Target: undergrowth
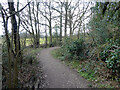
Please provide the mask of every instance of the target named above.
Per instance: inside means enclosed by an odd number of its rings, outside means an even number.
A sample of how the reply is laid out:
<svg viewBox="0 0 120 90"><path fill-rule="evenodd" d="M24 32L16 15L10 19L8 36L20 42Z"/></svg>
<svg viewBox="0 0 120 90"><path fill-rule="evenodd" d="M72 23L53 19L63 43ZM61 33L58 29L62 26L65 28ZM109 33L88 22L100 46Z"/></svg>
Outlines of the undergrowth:
<svg viewBox="0 0 120 90"><path fill-rule="evenodd" d="M38 49L32 48L27 48L22 52L24 52L24 56L23 60L24 60L22 64L21 70L19 76L20 79L19 79L22 86L22 87L29 88L33 88L38 78L39 78L38 75L38 73L41 78L41 74L40 76L41 72L42 72L40 67L38 66L39 62L37 56L38 52L40 52L41 48L36 48Z"/></svg>
<svg viewBox="0 0 120 90"><path fill-rule="evenodd" d="M109 71L107 67L103 66L105 65L104 62L101 61L88 59L80 61L81 60L77 60L74 58L71 60L64 58L62 49L60 48L58 49L56 51L56 49L51 52L52 55L56 58L57 58L67 65L71 68L75 69L78 73L86 79L93 82L93 85L89 85L89 87L105 88L112 88L116 87L116 84L114 85L112 80L109 80L107 77L108 73L106 72ZM114 83L116 83L115 81Z"/></svg>
<svg viewBox="0 0 120 90"><path fill-rule="evenodd" d="M24 49L22 58L22 62L20 63L19 61L18 70L18 86L16 87L20 88L24 88L22 87L27 88L32 88L35 83L35 82L37 78L37 73L41 72L40 69L41 71L40 67L37 66L38 64L39 63L37 58L36 58L38 51L39 53L41 49L25 48L27 49ZM8 72L9 68L8 70L8 65L7 61L8 63L7 48L4 46L3 45L2 52L3 52L2 57L3 64L2 77L2 88L4 89L8 87L8 81L7 83L8 79L9 71ZM13 65L14 67L14 63L13 62L15 61L12 61L11 64L12 68L11 70L12 76L14 72L13 72L14 70Z"/></svg>

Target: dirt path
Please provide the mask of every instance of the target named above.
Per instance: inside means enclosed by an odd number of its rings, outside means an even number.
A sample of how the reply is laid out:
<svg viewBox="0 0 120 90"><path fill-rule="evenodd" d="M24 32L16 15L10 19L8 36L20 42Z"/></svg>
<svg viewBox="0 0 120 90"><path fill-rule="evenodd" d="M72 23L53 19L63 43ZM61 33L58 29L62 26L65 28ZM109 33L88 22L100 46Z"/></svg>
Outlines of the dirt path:
<svg viewBox="0 0 120 90"><path fill-rule="evenodd" d="M71 69L66 66L60 62L60 61L53 58L50 53L53 49L58 48L56 47L53 48L43 49L39 54L40 61L42 65L42 69L44 74L45 74L45 87L48 88L87 88L90 83L82 77L81 76L80 77L78 73Z"/></svg>

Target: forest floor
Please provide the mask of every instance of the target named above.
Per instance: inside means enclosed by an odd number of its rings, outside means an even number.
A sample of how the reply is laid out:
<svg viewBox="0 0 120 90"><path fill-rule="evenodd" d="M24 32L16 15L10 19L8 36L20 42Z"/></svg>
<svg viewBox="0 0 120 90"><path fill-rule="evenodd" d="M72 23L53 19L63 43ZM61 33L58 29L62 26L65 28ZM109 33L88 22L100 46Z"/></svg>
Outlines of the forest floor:
<svg viewBox="0 0 120 90"><path fill-rule="evenodd" d="M91 83L91 82L88 81L82 77L75 71L66 66L64 65L66 64L63 64L58 60L52 57L52 55L50 54L52 50L56 49L57 48L59 47L52 47L54 48L49 48L41 50L41 51L38 55L38 56L40 59L40 61L42 65L42 69L45 81L44 82L44 87L49 88L88 88Z"/></svg>

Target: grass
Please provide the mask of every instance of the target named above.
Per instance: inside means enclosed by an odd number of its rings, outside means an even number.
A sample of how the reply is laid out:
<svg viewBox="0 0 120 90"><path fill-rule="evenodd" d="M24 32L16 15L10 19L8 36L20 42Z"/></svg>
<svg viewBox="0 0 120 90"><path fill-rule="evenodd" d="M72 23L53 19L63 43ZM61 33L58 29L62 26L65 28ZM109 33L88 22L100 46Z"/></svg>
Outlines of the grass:
<svg viewBox="0 0 120 90"><path fill-rule="evenodd" d="M33 44L32 40L33 42L33 37L32 39L30 38L26 38L26 46L32 45ZM40 44L45 44L45 38L40 38L39 40ZM21 43L25 42L24 41L24 39L21 39ZM49 44L50 38L48 37L47 39ZM54 42L54 37L53 40Z"/></svg>
<svg viewBox="0 0 120 90"><path fill-rule="evenodd" d="M54 50L50 53L56 58L60 60L66 65L73 69L74 69L83 77L89 81L92 81L93 83L93 87L102 88L113 88L115 87L108 82L110 81L106 82L105 83L105 78L101 77L103 78L100 77L98 70L99 71L98 69L100 68L97 69L97 66L95 67L92 65L96 65L98 64L99 66L99 63L93 62L91 62L95 60L88 61L90 60L79 61L79 60L72 59L74 60L65 60L64 56L62 56L60 51L62 50L60 49L55 50L57 49ZM89 85L89 87L92 87L92 85Z"/></svg>
<svg viewBox="0 0 120 90"><path fill-rule="evenodd" d="M33 44L32 40L34 39L27 38L26 41L26 46L32 45ZM45 38L40 38L40 40L39 38L40 44L45 44ZM24 42L24 39L21 39L21 43Z"/></svg>

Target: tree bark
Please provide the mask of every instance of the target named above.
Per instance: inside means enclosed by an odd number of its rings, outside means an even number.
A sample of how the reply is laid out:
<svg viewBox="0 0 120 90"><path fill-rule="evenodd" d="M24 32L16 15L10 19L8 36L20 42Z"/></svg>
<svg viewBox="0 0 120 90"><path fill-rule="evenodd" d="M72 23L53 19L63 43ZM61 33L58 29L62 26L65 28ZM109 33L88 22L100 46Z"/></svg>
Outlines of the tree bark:
<svg viewBox="0 0 120 90"><path fill-rule="evenodd" d="M67 35L67 19L68 13L67 15L68 9L68 0L66 0L65 5L65 39Z"/></svg>
<svg viewBox="0 0 120 90"><path fill-rule="evenodd" d="M19 61L21 56L20 55L20 44L19 31L19 25L17 27L17 23L16 18L14 13L13 15L14 11L15 13L14 2L8 2L9 10L10 15L12 15L11 18L12 30L13 28L12 32L13 30L14 40L15 50L15 54L14 59L15 57L14 64L14 69L13 82L13 88L17 87L18 81L18 61ZM20 19L19 21L18 25L19 23L20 25Z"/></svg>
<svg viewBox="0 0 120 90"><path fill-rule="evenodd" d="M11 52L10 40L8 34L8 26L7 28L8 24L8 19L10 19L6 17L6 20L3 12L1 9L1 11L3 20L5 31L5 35L7 44L8 58L8 65L9 69L8 82L8 88L12 88L11 75L11 55L12 57Z"/></svg>
<svg viewBox="0 0 120 90"><path fill-rule="evenodd" d="M49 10L50 16L49 23L49 27L50 39L50 43L49 43L51 47L52 41L52 19L51 6L51 1L49 1Z"/></svg>
<svg viewBox="0 0 120 90"><path fill-rule="evenodd" d="M70 32L70 36L72 36L72 19L71 10L69 10L69 22Z"/></svg>
<svg viewBox="0 0 120 90"><path fill-rule="evenodd" d="M60 17L60 46L62 43L62 4L61 2L61 6Z"/></svg>

